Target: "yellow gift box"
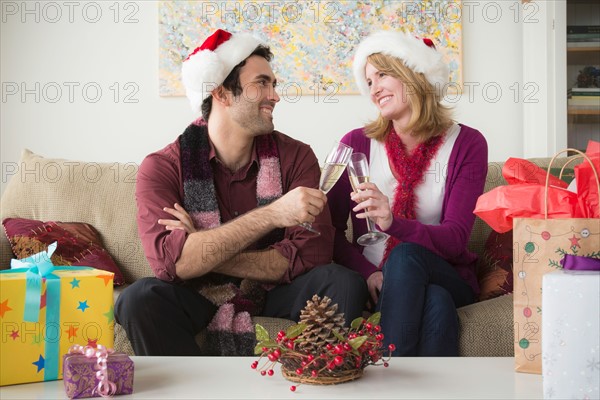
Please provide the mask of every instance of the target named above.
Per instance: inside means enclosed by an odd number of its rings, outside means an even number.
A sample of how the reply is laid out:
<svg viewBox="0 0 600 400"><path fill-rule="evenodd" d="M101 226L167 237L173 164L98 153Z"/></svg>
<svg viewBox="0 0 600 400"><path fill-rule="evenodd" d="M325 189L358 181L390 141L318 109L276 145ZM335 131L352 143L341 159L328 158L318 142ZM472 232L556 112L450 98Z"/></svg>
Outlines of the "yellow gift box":
<svg viewBox="0 0 600 400"><path fill-rule="evenodd" d="M0 271L0 317L2 338L0 344L0 386L22 383L62 379L62 355L68 353L69 348L74 344L91 345L101 344L112 349L114 338L113 294L113 273L86 267L56 267L51 264L50 259L53 249L51 244L48 253L44 252L12 264L13 269Z"/></svg>

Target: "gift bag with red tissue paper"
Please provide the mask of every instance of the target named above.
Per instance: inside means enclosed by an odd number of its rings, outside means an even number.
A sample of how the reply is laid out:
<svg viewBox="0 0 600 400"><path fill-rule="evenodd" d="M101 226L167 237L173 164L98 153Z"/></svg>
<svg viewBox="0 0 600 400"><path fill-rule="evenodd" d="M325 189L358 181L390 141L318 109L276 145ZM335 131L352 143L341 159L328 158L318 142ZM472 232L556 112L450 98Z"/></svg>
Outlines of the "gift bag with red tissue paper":
<svg viewBox="0 0 600 400"><path fill-rule="evenodd" d="M537 217L515 218L513 230L513 273L514 293L513 298L515 338L515 371L541 374L542 370L542 318L544 314L542 307L542 277L549 272L562 270L561 259L570 256L579 256L600 259L600 219L576 217L581 211L574 217L558 218L552 217L550 211L553 206L550 196L549 177L547 177L543 190L541 218ZM596 192L600 186L597 173L592 167ZM567 149L577 152L590 162L590 158L577 150ZM556 158L561 152L550 161L550 167ZM598 215L600 212L597 208L593 215Z"/></svg>
<svg viewBox="0 0 600 400"><path fill-rule="evenodd" d="M600 171L600 142L596 142L589 140L586 152L587 158L580 164L574 167L575 176L578 198L578 202L582 217L587 218L600 218L599 211L600 197L595 179L594 170L592 164L596 171Z"/></svg>
<svg viewBox="0 0 600 400"><path fill-rule="evenodd" d="M504 186L499 186L480 196L475 207L474 213L487 223L496 232L502 233L510 231L513 227L513 218L544 218L544 211L543 207L545 195L545 183L547 174L545 170L527 160L515 158L510 158L505 162L502 172L503 176L510 185ZM549 185L547 197L549 218L578 218L583 216L580 210L577 194L567 190L567 183L556 177L549 175Z"/></svg>

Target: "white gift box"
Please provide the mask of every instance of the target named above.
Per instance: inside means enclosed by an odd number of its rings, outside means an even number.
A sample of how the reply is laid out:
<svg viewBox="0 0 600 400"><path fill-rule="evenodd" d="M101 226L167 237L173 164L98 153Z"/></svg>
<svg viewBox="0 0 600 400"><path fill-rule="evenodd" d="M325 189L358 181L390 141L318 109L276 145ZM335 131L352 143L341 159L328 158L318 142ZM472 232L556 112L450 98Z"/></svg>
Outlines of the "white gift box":
<svg viewBox="0 0 600 400"><path fill-rule="evenodd" d="M543 275L542 296L542 359L543 391L545 399L600 399L600 271L576 271L560 270Z"/></svg>

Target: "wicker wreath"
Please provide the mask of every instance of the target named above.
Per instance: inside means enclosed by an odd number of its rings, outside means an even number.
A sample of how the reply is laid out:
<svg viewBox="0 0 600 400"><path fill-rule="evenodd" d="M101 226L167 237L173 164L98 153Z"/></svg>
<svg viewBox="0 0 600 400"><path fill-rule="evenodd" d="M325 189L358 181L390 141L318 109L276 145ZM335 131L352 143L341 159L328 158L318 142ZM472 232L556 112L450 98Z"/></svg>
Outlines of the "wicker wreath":
<svg viewBox="0 0 600 400"><path fill-rule="evenodd" d="M251 367L258 370L263 375L274 375L273 366L281 362L282 375L291 382L322 385L337 384L354 380L362 376L364 368L370 365L383 365L387 367L390 356L396 347L392 344L385 349L383 345L384 336L379 325L380 313L373 314L368 319L360 318L355 319L348 329L342 314L337 313L337 304L331 305L331 300L326 297L322 299L315 295L301 312L299 324L292 326L285 331L280 331L275 339L271 339L265 328L256 324L257 345L254 352L261 357L252 363ZM383 359L384 350L389 351L387 357ZM290 386L291 391L295 391L297 386Z"/></svg>

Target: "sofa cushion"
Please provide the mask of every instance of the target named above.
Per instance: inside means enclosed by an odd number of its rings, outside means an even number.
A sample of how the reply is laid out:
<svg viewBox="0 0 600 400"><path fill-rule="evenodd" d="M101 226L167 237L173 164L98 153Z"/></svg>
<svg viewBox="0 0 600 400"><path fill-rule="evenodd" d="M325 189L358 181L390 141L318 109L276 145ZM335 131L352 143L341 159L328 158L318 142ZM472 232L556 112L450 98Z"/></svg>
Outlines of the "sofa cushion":
<svg viewBox="0 0 600 400"><path fill-rule="evenodd" d="M514 357L513 295L509 294L485 301L475 303L458 309L460 329L459 340L459 355L466 357Z"/></svg>
<svg viewBox="0 0 600 400"><path fill-rule="evenodd" d="M130 283L142 277L153 275L144 254L138 234L136 219L135 184L138 166L133 163L105 163L78 161L42 157L24 149L21 159L7 175L10 179L2 196L1 218L17 217L45 221L75 221L89 224L95 227L105 248L112 256L123 275L126 282ZM2 262L5 263L7 240L2 240ZM3 264L0 268L9 267Z"/></svg>
<svg viewBox="0 0 600 400"><path fill-rule="evenodd" d="M46 250L51 243L57 242L58 246L51 259L55 266L86 266L107 271L114 273L113 283L118 286L124 283L123 275L108 252L104 249L97 230L91 224L79 223L66 223L54 221L45 222L21 218L6 218L2 223L6 235L11 245L13 253L18 259L25 258Z"/></svg>

